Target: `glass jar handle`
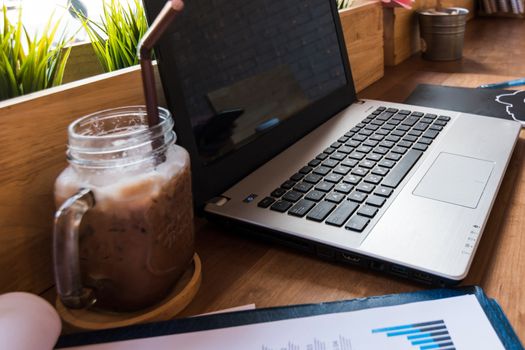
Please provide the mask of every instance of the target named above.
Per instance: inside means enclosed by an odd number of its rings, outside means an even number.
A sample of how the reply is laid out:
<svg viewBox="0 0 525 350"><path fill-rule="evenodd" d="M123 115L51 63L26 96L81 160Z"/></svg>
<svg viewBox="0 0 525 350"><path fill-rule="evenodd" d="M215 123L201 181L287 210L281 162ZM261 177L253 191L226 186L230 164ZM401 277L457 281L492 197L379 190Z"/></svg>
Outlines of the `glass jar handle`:
<svg viewBox="0 0 525 350"><path fill-rule="evenodd" d="M54 270L57 292L62 302L66 307L75 308L82 308L93 304L96 300L92 289L86 288L82 285L80 270L79 249L79 228L82 217L87 211L95 205L95 199L92 191L88 189L82 189L65 201L56 213L54 222L53 243Z"/></svg>

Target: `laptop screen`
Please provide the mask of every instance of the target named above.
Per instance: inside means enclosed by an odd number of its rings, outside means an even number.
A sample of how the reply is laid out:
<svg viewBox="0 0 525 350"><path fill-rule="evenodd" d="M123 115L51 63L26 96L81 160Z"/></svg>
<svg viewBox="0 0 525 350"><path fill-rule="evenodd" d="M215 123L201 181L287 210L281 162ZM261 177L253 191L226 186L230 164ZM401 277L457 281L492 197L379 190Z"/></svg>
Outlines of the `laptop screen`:
<svg viewBox="0 0 525 350"><path fill-rule="evenodd" d="M204 171L213 171L216 181L222 182L216 190L223 190L235 180L244 175L355 100L355 95L334 0L187 0L183 11L176 19L156 50L158 63L169 108L174 114L177 134L182 145L191 152L194 181L210 186ZM160 10L166 0L144 0L150 22Z"/></svg>
<svg viewBox="0 0 525 350"><path fill-rule="evenodd" d="M193 0L187 1L183 14L176 20L175 31L170 40L187 110L200 156L205 163L215 160L246 144L297 115L300 110L346 84L346 79L329 1L323 0L305 0L299 1L278 0L251 1L243 0Z"/></svg>

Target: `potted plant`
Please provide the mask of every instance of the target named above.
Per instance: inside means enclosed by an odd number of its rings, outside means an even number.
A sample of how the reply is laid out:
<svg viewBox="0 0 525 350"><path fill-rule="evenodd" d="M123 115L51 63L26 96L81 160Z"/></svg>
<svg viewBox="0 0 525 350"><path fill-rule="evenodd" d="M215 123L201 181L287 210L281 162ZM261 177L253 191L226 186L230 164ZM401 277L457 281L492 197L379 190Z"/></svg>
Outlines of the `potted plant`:
<svg viewBox="0 0 525 350"><path fill-rule="evenodd" d="M82 23L89 36L94 51L105 72L108 72L132 66L138 64L137 47L140 39L146 31L148 26L142 3L138 0L133 0L132 4L122 4L117 0L103 0L103 13L99 22L85 17L82 18Z"/></svg>
<svg viewBox="0 0 525 350"><path fill-rule="evenodd" d="M57 38L58 23L52 25L52 16L48 22L41 34L31 37L23 25L21 19L22 9L20 8L18 14L18 23L12 23L7 16L7 7L3 4L3 23L0 35L0 100L6 99L37 91L61 84L65 67L69 54L69 49L62 50L69 41L64 35Z"/></svg>

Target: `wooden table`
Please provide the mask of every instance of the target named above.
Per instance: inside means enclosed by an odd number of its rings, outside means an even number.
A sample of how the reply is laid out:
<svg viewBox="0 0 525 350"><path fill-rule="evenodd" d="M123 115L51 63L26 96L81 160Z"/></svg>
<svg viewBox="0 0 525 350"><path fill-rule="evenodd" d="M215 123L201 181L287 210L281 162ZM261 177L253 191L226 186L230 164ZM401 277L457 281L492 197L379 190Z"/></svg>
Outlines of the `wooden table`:
<svg viewBox="0 0 525 350"><path fill-rule="evenodd" d="M302 303L314 303L421 290L424 286L371 271L332 263L285 248L236 234L200 219L197 223L197 250L203 260L203 280L201 288L193 302L180 315L187 316L255 302L257 308ZM525 230L525 131L522 131L493 209L470 272L463 285L480 285L489 296L497 299L521 339L525 340L525 281L521 280L525 273L525 239L521 235ZM473 87L485 83L509 79L516 75L525 76L525 64L523 60L523 44L519 55L510 57L503 66L498 63L498 47L490 49L498 40L497 33L507 32L512 29L518 44L525 33L524 22L491 20L492 28L486 28L487 20L475 20L468 30L463 61L444 63L426 62L417 56L398 66L386 70L385 77L361 93L360 97L402 102L418 83L429 83ZM482 41L484 50L482 55L479 46Z"/></svg>

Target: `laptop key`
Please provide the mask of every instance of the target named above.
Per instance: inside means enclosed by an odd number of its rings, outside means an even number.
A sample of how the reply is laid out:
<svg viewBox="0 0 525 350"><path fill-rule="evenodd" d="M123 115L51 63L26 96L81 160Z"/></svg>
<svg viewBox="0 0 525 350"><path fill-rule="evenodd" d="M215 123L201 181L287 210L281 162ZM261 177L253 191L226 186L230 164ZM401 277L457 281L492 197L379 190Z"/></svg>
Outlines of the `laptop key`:
<svg viewBox="0 0 525 350"><path fill-rule="evenodd" d="M385 160L386 159L394 161L399 161L397 160L401 159L402 155L398 153L392 153L393 152L389 153L389 154L385 156Z"/></svg>
<svg viewBox="0 0 525 350"><path fill-rule="evenodd" d="M327 148L322 152L328 154L333 154L331 153L335 152L335 148L329 147Z"/></svg>
<svg viewBox="0 0 525 350"><path fill-rule="evenodd" d="M272 210L280 212L286 212L292 205L293 204L289 202L284 200L280 200L276 202L269 208Z"/></svg>
<svg viewBox="0 0 525 350"><path fill-rule="evenodd" d="M359 206L360 205L356 203L351 201L345 201L340 205L339 205L335 211L329 216L325 222L327 224L337 226L339 227L343 225Z"/></svg>
<svg viewBox="0 0 525 350"><path fill-rule="evenodd" d="M381 187L376 188L375 192L374 190L374 195L375 195L387 198L392 194L393 190L390 188L379 186Z"/></svg>
<svg viewBox="0 0 525 350"><path fill-rule="evenodd" d="M370 169L374 167L376 163L375 161L368 160L364 160L359 163L359 166L365 168Z"/></svg>
<svg viewBox="0 0 525 350"><path fill-rule="evenodd" d="M412 116L421 117L425 114L421 112L412 112L411 114Z"/></svg>
<svg viewBox="0 0 525 350"><path fill-rule="evenodd" d="M361 181L361 177L353 175L349 175L343 178L343 182L353 184L351 185L355 185L357 184Z"/></svg>
<svg viewBox="0 0 525 350"><path fill-rule="evenodd" d="M368 169L359 167L352 170L351 174L360 176L364 176L368 173Z"/></svg>
<svg viewBox="0 0 525 350"><path fill-rule="evenodd" d="M384 135L376 133L377 134L372 135L370 138L371 140L378 141L382 141L385 137Z"/></svg>
<svg viewBox="0 0 525 350"><path fill-rule="evenodd" d="M371 173L375 175L384 176L389 172L389 169L387 168L381 167L377 167L373 169Z"/></svg>
<svg viewBox="0 0 525 350"><path fill-rule="evenodd" d="M397 146L393 148L392 147L392 152L395 153L402 154L406 153L407 149L406 147Z"/></svg>
<svg viewBox="0 0 525 350"><path fill-rule="evenodd" d="M366 155L365 153L360 153L362 152L353 151L349 156L349 158L358 160L362 160Z"/></svg>
<svg viewBox="0 0 525 350"><path fill-rule="evenodd" d="M335 168L334 168L333 172L337 174L346 175L352 169L346 166L340 165Z"/></svg>
<svg viewBox="0 0 525 350"><path fill-rule="evenodd" d="M271 196L276 198L280 197L286 193L286 189L282 188L277 188L270 194Z"/></svg>
<svg viewBox="0 0 525 350"><path fill-rule="evenodd" d="M438 120L441 121L450 121L451 119L452 118L448 116L444 116L442 115L438 117Z"/></svg>
<svg viewBox="0 0 525 350"><path fill-rule="evenodd" d="M358 215L354 215L347 223L345 226L345 228L353 231L362 232L366 226L367 226L370 221L370 219Z"/></svg>
<svg viewBox="0 0 525 350"><path fill-rule="evenodd" d="M351 153L353 150L353 148L345 145L345 146L340 147L338 150L338 152L342 153L347 154Z"/></svg>
<svg viewBox="0 0 525 350"><path fill-rule="evenodd" d="M382 207L385 202L386 202L386 198L375 195L370 195L366 201L366 204L377 207Z"/></svg>
<svg viewBox="0 0 525 350"><path fill-rule="evenodd" d="M432 130L441 131L443 128L443 126L435 125L431 125L429 129Z"/></svg>
<svg viewBox="0 0 525 350"><path fill-rule="evenodd" d="M299 173L306 174L310 173L313 169L311 166L306 166L302 167L299 171Z"/></svg>
<svg viewBox="0 0 525 350"><path fill-rule="evenodd" d="M428 113L424 115L425 118L434 119L438 118L437 117L437 115L435 114L430 114Z"/></svg>
<svg viewBox="0 0 525 350"><path fill-rule="evenodd" d="M348 199L355 202L360 203L364 202L367 196L367 194L361 192L353 191L348 197Z"/></svg>
<svg viewBox="0 0 525 350"><path fill-rule="evenodd" d="M325 195L325 193L321 191L315 190L311 191L305 196L305 199L311 200L317 202L321 200Z"/></svg>
<svg viewBox="0 0 525 350"><path fill-rule="evenodd" d="M332 168L339 164L340 163L336 160L332 159L326 159L322 164L323 167L327 167Z"/></svg>
<svg viewBox="0 0 525 350"><path fill-rule="evenodd" d="M313 173L324 176L324 175L328 174L331 170L330 168L324 166L320 166L313 170Z"/></svg>
<svg viewBox="0 0 525 350"><path fill-rule="evenodd" d="M391 141L386 140L382 141L379 145L382 147L387 148L391 148L393 147L395 143Z"/></svg>
<svg viewBox="0 0 525 350"><path fill-rule="evenodd" d="M351 141L348 141L345 145L349 147L354 148L359 147L359 146L361 143L361 141L353 140L349 140Z"/></svg>
<svg viewBox="0 0 525 350"><path fill-rule="evenodd" d="M349 184L345 183L340 183L335 186L334 191L346 194L350 193L351 189L352 191L353 186Z"/></svg>
<svg viewBox="0 0 525 350"><path fill-rule="evenodd" d="M346 143L348 141L349 137L345 136L343 136L339 138L338 141L338 142L342 143Z"/></svg>
<svg viewBox="0 0 525 350"><path fill-rule="evenodd" d="M325 198L328 201L336 203L340 203L346 197L345 194L336 192L332 192L328 194L327 194Z"/></svg>
<svg viewBox="0 0 525 350"><path fill-rule="evenodd" d="M360 215L367 217L372 218L375 216L378 211L379 210L375 207L365 205L360 208L359 209L357 213Z"/></svg>
<svg viewBox="0 0 525 350"><path fill-rule="evenodd" d="M305 175L301 173L297 173L293 175L290 178L290 180L295 181L300 181L304 176Z"/></svg>
<svg viewBox="0 0 525 350"><path fill-rule="evenodd" d="M275 202L275 199L271 197L265 197L265 198L258 202L257 206L262 208L266 208L270 206L271 204Z"/></svg>
<svg viewBox="0 0 525 350"><path fill-rule="evenodd" d="M320 222L324 220L336 206L336 204L331 202L325 201L321 201L323 202L318 203L308 214L306 217L307 219Z"/></svg>
<svg viewBox="0 0 525 350"><path fill-rule="evenodd" d="M410 130L408 133L408 135L412 136L416 136L417 137L421 136L422 132L417 130Z"/></svg>
<svg viewBox="0 0 525 350"><path fill-rule="evenodd" d="M398 186L422 155L422 151L412 149L406 153L406 154L395 166L384 179L382 185L385 186L394 188Z"/></svg>
<svg viewBox="0 0 525 350"><path fill-rule="evenodd" d="M423 133L422 137L430 138L433 139L437 136L439 132L435 130L429 130L424 133Z"/></svg>
<svg viewBox="0 0 525 350"><path fill-rule="evenodd" d="M340 161L346 158L346 154L339 152L333 154L329 157L334 160Z"/></svg>
<svg viewBox="0 0 525 350"><path fill-rule="evenodd" d="M391 160L385 159L378 163L379 166L388 168L392 168L395 164L395 162Z"/></svg>
<svg viewBox="0 0 525 350"><path fill-rule="evenodd" d="M294 205L293 206L288 212L289 216L290 215L301 217L305 216L307 212L308 212L314 207L316 203L312 201L304 199L302 199Z"/></svg>
<svg viewBox="0 0 525 350"><path fill-rule="evenodd" d="M370 183L376 185L380 183L382 179L382 177L377 175L375 175L371 174L373 175L369 175L366 177L364 179L365 182Z"/></svg>
<svg viewBox="0 0 525 350"><path fill-rule="evenodd" d="M406 133L407 132L400 129L396 129L396 130L392 132L392 135L400 137L403 137Z"/></svg>
<svg viewBox="0 0 525 350"><path fill-rule="evenodd" d="M320 191L326 192L330 192L334 186L334 184L329 182L323 181L316 185L315 189L319 190Z"/></svg>
<svg viewBox="0 0 525 350"><path fill-rule="evenodd" d="M398 111L398 113L403 115L407 115L411 113L411 111L407 110L402 110Z"/></svg>
<svg viewBox="0 0 525 350"><path fill-rule="evenodd" d="M398 147L399 146L407 148L410 148L412 146L412 142L404 140L398 143Z"/></svg>
<svg viewBox="0 0 525 350"><path fill-rule="evenodd" d="M426 151L428 147L428 145L420 143L416 143L413 148L413 149L422 151Z"/></svg>
<svg viewBox="0 0 525 350"><path fill-rule="evenodd" d="M385 138L386 142L387 141L393 142L394 143L399 141L401 137L393 135L390 135Z"/></svg>
<svg viewBox="0 0 525 350"><path fill-rule="evenodd" d="M314 167L318 166L321 162L322 161L318 159L315 159L311 160L308 164L309 166Z"/></svg>
<svg viewBox="0 0 525 350"><path fill-rule="evenodd" d="M411 142L411 143L416 141L417 139L418 138L412 135L408 135L403 138L403 141Z"/></svg>
<svg viewBox="0 0 525 350"><path fill-rule="evenodd" d="M308 192L313 186L314 185L306 182L301 182L294 186L293 190L304 193Z"/></svg>
<svg viewBox="0 0 525 350"><path fill-rule="evenodd" d="M424 144L429 145L431 144L433 140L429 138L423 137L421 137L418 142Z"/></svg>
<svg viewBox="0 0 525 350"><path fill-rule="evenodd" d="M439 120L435 121L433 125L442 126L442 127L446 126L447 122L445 121L444 121Z"/></svg>
<svg viewBox="0 0 525 350"><path fill-rule="evenodd" d="M363 192L368 194L372 192L373 191L375 187L374 185L369 183L362 182L356 186L355 189L360 192Z"/></svg>
<svg viewBox="0 0 525 350"><path fill-rule="evenodd" d="M327 158L328 156L329 155L325 153L321 153L317 155L316 158L316 159L321 160L323 160Z"/></svg>
<svg viewBox="0 0 525 350"><path fill-rule="evenodd" d="M303 181L305 181L309 183L315 184L319 182L323 177L321 175L315 174L308 174L304 179Z"/></svg>
<svg viewBox="0 0 525 350"><path fill-rule="evenodd" d="M294 185L295 187L296 182L291 180L288 180L283 183L282 183L280 187L284 189L291 189Z"/></svg>
<svg viewBox="0 0 525 350"><path fill-rule="evenodd" d="M324 180L330 182L334 183L338 183L342 178L343 176L339 174L332 173L326 176L325 176Z"/></svg>
<svg viewBox="0 0 525 350"><path fill-rule="evenodd" d="M330 147L333 148L337 149L338 148L342 145L340 142L336 142L332 143Z"/></svg>
<svg viewBox="0 0 525 350"><path fill-rule="evenodd" d="M358 161L353 159L347 159L340 163L340 165L346 166L351 168L355 167L358 163Z"/></svg>
<svg viewBox="0 0 525 350"><path fill-rule="evenodd" d="M283 199L290 202L296 202L302 197L302 193L301 193L297 191L291 190L287 192L282 198Z"/></svg>
<svg viewBox="0 0 525 350"><path fill-rule="evenodd" d="M380 160L381 160L382 156L382 155L376 153L372 153L372 154L367 155L366 159L376 162Z"/></svg>

